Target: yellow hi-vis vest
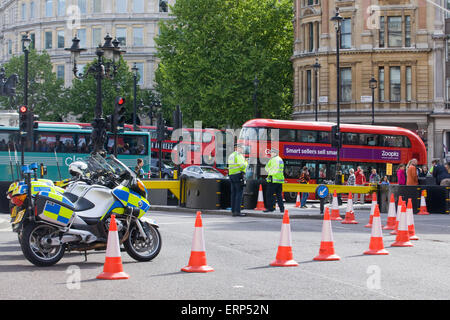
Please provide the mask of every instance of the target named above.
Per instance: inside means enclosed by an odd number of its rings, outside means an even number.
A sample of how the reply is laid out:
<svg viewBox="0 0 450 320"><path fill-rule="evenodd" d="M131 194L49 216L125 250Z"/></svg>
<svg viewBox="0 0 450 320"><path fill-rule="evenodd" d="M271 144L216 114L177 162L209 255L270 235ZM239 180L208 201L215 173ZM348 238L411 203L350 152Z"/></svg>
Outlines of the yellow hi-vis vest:
<svg viewBox="0 0 450 320"><path fill-rule="evenodd" d="M266 163L265 169L268 173L267 181L269 182L276 183L284 183L284 163L282 159L278 156L274 156L276 157L271 158L267 164Z"/></svg>
<svg viewBox="0 0 450 320"><path fill-rule="evenodd" d="M241 172L245 173L246 171L247 166L247 162L242 154L239 153L235 151L228 157L228 165L229 175L239 174Z"/></svg>

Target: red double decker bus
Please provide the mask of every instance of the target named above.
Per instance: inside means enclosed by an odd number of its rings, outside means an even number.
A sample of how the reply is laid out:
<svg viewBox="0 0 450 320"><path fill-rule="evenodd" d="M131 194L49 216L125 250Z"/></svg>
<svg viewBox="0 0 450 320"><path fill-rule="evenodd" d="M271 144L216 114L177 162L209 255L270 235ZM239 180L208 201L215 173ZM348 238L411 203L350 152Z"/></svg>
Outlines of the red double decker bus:
<svg viewBox="0 0 450 320"><path fill-rule="evenodd" d="M311 183L322 183L326 180L334 180L336 173L337 148L331 146L331 129L336 123L322 122L309 122L282 120L260 119L253 119L244 124L238 141L244 145L244 150L250 164L248 177L255 179L263 178L268 174L263 170L269 156L268 150L274 145L279 148L280 156L285 162L284 174L287 182L297 183L302 169L305 165L309 170L311 178ZM389 177L390 182L397 182L396 170L399 164L406 164L415 157L420 165L427 163L427 154L425 146L419 136L407 129L395 127L348 124L341 124L342 146L340 150L340 158L341 168L346 181L351 167L355 169L359 166L364 170L367 182L374 167L382 179L386 174L387 164L392 164L392 173ZM285 194L286 200L291 201L295 199L296 194Z"/></svg>

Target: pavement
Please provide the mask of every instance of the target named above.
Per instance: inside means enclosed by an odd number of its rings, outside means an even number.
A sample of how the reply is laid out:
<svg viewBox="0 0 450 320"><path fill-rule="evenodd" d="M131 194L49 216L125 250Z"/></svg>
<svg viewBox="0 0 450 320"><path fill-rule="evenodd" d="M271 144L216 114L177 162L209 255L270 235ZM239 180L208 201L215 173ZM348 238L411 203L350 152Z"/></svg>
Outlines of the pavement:
<svg viewBox="0 0 450 320"><path fill-rule="evenodd" d="M295 203L285 203L285 209L288 210L290 219L323 219L323 214L320 213L320 205L318 201L316 202L307 202L307 208L299 208L295 207ZM158 205L151 205L151 211L160 211L193 213L194 214L198 211L202 211L202 214L212 215L232 215L231 208L225 209L202 209L188 208L176 206ZM278 210L268 213L261 211L246 209L240 211L251 217L276 218L282 219L284 214ZM363 210L369 212L371 207L371 203L367 203L363 204L354 204L353 208L355 212ZM344 202L339 208L342 219L345 218L346 209L348 205ZM329 206L331 211L331 205L326 203L325 208Z"/></svg>

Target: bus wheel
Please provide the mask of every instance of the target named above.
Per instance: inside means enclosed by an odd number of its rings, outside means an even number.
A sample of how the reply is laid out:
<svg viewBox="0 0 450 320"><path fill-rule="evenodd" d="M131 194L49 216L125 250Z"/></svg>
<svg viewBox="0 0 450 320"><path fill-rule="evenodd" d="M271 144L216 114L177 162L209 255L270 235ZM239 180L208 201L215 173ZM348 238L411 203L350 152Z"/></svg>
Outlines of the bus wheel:
<svg viewBox="0 0 450 320"><path fill-rule="evenodd" d="M285 192L284 194L284 198L286 202L294 202L296 201L297 193L293 192Z"/></svg>

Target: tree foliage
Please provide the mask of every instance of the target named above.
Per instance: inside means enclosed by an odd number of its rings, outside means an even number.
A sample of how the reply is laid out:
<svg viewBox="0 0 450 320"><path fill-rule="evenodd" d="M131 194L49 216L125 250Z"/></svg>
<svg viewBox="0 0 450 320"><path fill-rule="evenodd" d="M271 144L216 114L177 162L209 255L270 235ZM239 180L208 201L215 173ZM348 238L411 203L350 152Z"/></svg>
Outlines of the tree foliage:
<svg viewBox="0 0 450 320"><path fill-rule="evenodd" d="M163 106L172 109L177 105L181 106L186 124L192 124L194 120L202 120L204 125L214 127L241 126L245 121L254 117L254 78L258 78L257 98L258 108L264 118L289 118L292 111L292 66L290 60L293 45L292 10L292 1L288 0L178 0L172 9L173 19L160 22L160 35L156 39L160 63L156 73L157 90L161 93Z"/></svg>

